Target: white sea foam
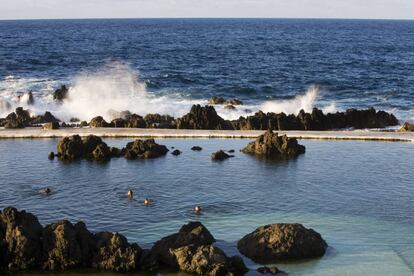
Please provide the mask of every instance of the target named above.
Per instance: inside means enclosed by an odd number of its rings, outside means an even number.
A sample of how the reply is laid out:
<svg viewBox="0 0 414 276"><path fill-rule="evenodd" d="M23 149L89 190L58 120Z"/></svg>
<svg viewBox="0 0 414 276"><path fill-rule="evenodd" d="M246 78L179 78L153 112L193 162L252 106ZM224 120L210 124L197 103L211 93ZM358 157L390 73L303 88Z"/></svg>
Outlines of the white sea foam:
<svg viewBox="0 0 414 276"><path fill-rule="evenodd" d="M287 114L297 114L302 108L306 112L311 112L314 107L316 107L316 104L321 95L321 91L319 87L312 85L308 89L304 95L297 96L292 99L282 100L276 100L268 101L262 104L260 109L265 112L273 112L278 113L283 112ZM332 112L336 111L335 103L330 103L328 106L322 107L323 111Z"/></svg>

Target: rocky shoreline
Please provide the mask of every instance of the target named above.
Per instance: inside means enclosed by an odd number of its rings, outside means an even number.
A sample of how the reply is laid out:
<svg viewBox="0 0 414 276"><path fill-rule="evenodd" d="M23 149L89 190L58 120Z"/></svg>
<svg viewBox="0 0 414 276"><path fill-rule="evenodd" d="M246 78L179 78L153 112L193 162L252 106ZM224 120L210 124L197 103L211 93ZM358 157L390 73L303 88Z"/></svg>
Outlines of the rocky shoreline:
<svg viewBox="0 0 414 276"><path fill-rule="evenodd" d="M89 126L95 128L107 127L116 128L144 128L167 129L194 129L217 130L265 130L269 129L278 130L315 130L320 131L340 129L357 129L384 128L398 125L399 121L393 114L382 111L377 111L373 108L359 110L355 109L349 109L344 112L340 112L324 114L321 110L314 108L309 114L303 110L296 114L275 113L271 112L267 113L260 111L251 116L241 117L236 120L225 120L217 114L214 105L222 104L229 109L234 109L236 105L242 105L241 101L234 99L225 100L219 97L214 97L208 101L213 105L194 105L188 113L179 118L175 118L169 115L153 114L147 114L143 116L126 111L111 111L112 121L108 122L101 116L94 117L88 122L73 118L68 122L63 122L47 111L44 115L30 116L30 111L19 107L4 118L0 118L0 127L11 128L22 128L32 126L39 126L49 123L54 123L53 129L60 127L80 127ZM67 88L63 87L55 93L55 101L63 101L67 92Z"/></svg>
<svg viewBox="0 0 414 276"><path fill-rule="evenodd" d="M20 211L12 207L6 207L0 214L0 270L7 273L22 271L44 271L59 272L82 268L103 271L130 272L143 271L154 273L163 269L167 269L201 275L243 275L249 271L241 256L228 256L219 248L214 245L216 240L206 227L200 222L190 222L182 226L178 232L165 237L155 242L151 249L143 249L136 243L130 243L125 236L116 232L103 232L91 233L83 221L73 224L65 219L42 227L35 215L25 211ZM260 227L244 237L238 242L238 247L241 253L247 257L260 263L275 263L284 259L303 260L313 257L322 257L325 253L327 245L319 233L300 224L273 224ZM280 272L277 268L261 267L257 271Z"/></svg>

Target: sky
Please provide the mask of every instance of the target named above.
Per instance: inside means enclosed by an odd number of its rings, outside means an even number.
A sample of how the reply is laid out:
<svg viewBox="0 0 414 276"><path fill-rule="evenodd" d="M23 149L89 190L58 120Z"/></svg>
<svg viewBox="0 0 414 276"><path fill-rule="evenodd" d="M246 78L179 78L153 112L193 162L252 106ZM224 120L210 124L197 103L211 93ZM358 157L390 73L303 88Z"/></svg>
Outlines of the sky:
<svg viewBox="0 0 414 276"><path fill-rule="evenodd" d="M40 19L63 18L156 18L160 17L175 18L188 17L192 18L201 17L205 18L216 17L222 18L229 17L280 18L352 18L375 19L414 19L414 0L0 0L0 19Z"/></svg>

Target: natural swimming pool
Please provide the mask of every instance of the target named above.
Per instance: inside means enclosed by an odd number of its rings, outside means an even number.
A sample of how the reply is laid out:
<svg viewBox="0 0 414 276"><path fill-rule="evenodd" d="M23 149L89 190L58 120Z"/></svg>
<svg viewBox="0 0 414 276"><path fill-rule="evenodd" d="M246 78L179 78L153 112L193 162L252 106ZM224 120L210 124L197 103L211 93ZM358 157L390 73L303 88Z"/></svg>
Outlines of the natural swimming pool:
<svg viewBox="0 0 414 276"><path fill-rule="evenodd" d="M235 246L236 241L260 225L281 222L299 222L320 232L330 246L325 256L320 259L297 263L278 263L278 267L293 275L312 274L319 275L370 274L411 275L414 264L414 188L412 173L414 168L413 143L345 141L322 141L300 140L306 147L307 153L291 161L272 161L260 160L237 151L247 144L249 140L235 139L157 139L158 143L179 149L184 152L178 157L169 154L165 157L151 160L131 161L121 158L102 164L84 160L68 163L47 160L47 154L55 149L58 139L32 140L16 140L0 140L0 172L2 176L0 183L0 207L12 206L32 212L45 224L64 218L72 221L83 220L91 231L118 231L145 248L158 239L175 231L188 220L201 220L216 238L220 247L233 254L237 253ZM235 157L223 162L211 162L210 154L219 149L235 149ZM131 139L104 139L111 146L123 146ZM41 195L36 190L49 186L53 191L50 196ZM192 212L194 205L202 205L204 212L198 216ZM129 201L125 195L129 188L135 191L134 200ZM147 196L155 201L151 206L145 207L142 202ZM200 152L194 152L189 149L196 144L204 149ZM254 264L247 260L248 265L253 268Z"/></svg>

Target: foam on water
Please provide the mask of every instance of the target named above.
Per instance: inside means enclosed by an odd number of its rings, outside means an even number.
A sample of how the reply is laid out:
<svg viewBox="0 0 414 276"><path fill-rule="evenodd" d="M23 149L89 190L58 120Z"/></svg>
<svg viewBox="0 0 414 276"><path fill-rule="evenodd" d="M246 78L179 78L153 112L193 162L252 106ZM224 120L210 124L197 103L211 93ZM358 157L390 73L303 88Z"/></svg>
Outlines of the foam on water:
<svg viewBox="0 0 414 276"><path fill-rule="evenodd" d="M56 80L41 78L25 78L13 76L7 76L0 83L0 117L4 117L18 106L29 109L32 115L42 114L46 111L50 111L61 120L67 121L75 117L79 119L88 121L96 116L102 116L107 120L112 120L117 112L128 110L143 116L150 113L166 114L178 117L187 113L194 104L208 105L207 98L196 99L185 93L175 92L159 94L153 91L149 91L145 81L141 79L139 71L124 62L109 62L104 65L93 70L83 70L71 78ZM322 90L320 86L312 85L304 92L298 91L296 96L289 99L280 99L260 101L244 101L244 105L236 106L234 110L221 105L215 105L218 114L225 119L234 120L242 116L251 115L258 111L292 114L296 114L302 109L310 113L315 106L322 109L324 113L331 113L344 110L349 107L349 102L333 101L325 99L324 95L327 91ZM53 92L62 83L69 83L69 89L68 98L60 103L53 100ZM389 108L385 110L396 114L400 118L414 121L414 110L400 110L396 108ZM33 105L29 105L28 91L32 91L36 101Z"/></svg>

